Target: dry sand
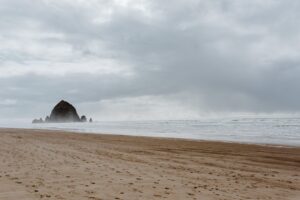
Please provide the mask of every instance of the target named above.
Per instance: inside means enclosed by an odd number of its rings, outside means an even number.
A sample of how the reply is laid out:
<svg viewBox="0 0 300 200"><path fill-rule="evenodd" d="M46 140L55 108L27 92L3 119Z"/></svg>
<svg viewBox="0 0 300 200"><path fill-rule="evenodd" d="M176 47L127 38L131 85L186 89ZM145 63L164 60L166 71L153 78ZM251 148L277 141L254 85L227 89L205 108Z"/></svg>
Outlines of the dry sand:
<svg viewBox="0 0 300 200"><path fill-rule="evenodd" d="M96 200L125 199L129 200L142 199L181 199L195 199L199 200L222 199L226 200L245 199L266 199L282 200L287 199L300 200L300 148L274 147L229 143L194 141L122 136L69 133L50 131L7 129L0 129L0 200L49 199L64 199L68 200L85 199Z"/></svg>

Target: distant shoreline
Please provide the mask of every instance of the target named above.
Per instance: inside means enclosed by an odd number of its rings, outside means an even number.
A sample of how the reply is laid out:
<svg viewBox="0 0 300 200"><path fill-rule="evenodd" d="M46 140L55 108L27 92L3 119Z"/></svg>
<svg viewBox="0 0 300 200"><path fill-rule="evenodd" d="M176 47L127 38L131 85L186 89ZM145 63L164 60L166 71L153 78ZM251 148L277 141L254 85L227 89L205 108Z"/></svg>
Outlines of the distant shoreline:
<svg viewBox="0 0 300 200"><path fill-rule="evenodd" d="M238 144L245 144L254 145L267 146L282 147L289 148L300 147L300 145L296 144L278 143L258 142L256 141L239 141L233 140L211 139L201 139L186 137L175 137L155 135L143 135L126 133L122 133L103 131L96 132L96 131L90 132L92 131L88 131L73 129L65 129L57 127L47 127L41 128L43 127L33 128L32 127L26 128L19 128L1 127L0 125L0 130L3 129L13 129L20 130L24 129L26 130L41 131L45 131L64 132L82 134L104 135L121 136L136 137L155 138L160 139L181 140L193 141L206 142L220 142ZM63 125L65 123L46 123L46 125L57 124L61 124ZM80 124L82 123L77 122Z"/></svg>
<svg viewBox="0 0 300 200"><path fill-rule="evenodd" d="M247 145L264 146L268 147L287 148L300 148L300 146L296 145L280 144L258 143L252 142L254 143L248 142L231 141L213 140L198 139L186 138L167 137L151 136L141 136L126 134L104 133L76 131L77 130L65 130L57 129L53 128L53 129L33 128L4 128L0 127L0 133L4 130L14 130L21 131L23 130L37 132L41 131L59 133L67 133L85 135L113 136L120 137L142 138L147 139L147 138L151 139L172 140L178 140L196 142L210 142L217 143L236 144Z"/></svg>

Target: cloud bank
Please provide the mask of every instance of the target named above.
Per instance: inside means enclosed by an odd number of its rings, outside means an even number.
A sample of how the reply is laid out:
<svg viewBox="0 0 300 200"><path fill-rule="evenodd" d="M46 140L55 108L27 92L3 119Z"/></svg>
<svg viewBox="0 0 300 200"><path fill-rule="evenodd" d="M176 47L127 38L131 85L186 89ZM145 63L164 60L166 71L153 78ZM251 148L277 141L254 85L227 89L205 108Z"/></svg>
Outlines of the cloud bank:
<svg viewBox="0 0 300 200"><path fill-rule="evenodd" d="M30 118L44 115L50 112L51 106L61 99L66 99L79 106L80 112L89 113L99 119L125 119L196 118L206 113L227 113L248 112L256 113L291 112L300 112L300 95L299 91L300 79L300 20L300 2L295 0L249 0L244 1L234 0L219 0L215 1L201 0L175 0L171 2L155 0L125 0L119 1L97 0L59 0L55 1L45 0L0 0L0 117L19 117Z"/></svg>

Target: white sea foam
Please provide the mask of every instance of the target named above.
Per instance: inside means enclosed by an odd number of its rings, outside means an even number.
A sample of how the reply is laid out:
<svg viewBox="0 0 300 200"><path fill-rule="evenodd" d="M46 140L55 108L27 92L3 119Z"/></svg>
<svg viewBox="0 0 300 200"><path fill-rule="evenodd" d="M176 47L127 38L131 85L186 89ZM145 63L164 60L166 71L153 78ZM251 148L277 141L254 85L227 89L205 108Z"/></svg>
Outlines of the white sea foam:
<svg viewBox="0 0 300 200"><path fill-rule="evenodd" d="M27 128L61 130L89 133L103 133L127 135L163 137L208 140L240 142L250 143L271 144L287 145L300 146L300 118L224 118L220 119L200 120L187 120L153 121L116 121L108 122L102 121L91 123L62 123L34 124L21 122L15 123L10 123L0 122L0 127Z"/></svg>

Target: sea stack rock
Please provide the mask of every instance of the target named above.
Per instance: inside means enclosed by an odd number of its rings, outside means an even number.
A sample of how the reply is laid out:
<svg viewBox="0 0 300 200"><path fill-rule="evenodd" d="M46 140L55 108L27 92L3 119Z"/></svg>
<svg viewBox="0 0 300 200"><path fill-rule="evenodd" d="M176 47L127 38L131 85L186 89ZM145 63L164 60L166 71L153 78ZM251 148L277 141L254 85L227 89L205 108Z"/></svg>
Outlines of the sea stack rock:
<svg viewBox="0 0 300 200"><path fill-rule="evenodd" d="M81 121L79 116L74 106L67 102L63 100L59 102L53 109L50 116L49 122L79 122Z"/></svg>
<svg viewBox="0 0 300 200"><path fill-rule="evenodd" d="M45 120L46 124L48 122L50 122L50 117L48 116L46 116Z"/></svg>
<svg viewBox="0 0 300 200"><path fill-rule="evenodd" d="M83 122L87 122L87 119L85 115L83 115L82 117L81 115L80 121Z"/></svg>
<svg viewBox="0 0 300 200"><path fill-rule="evenodd" d="M38 119L35 119L31 122L34 123L43 123L44 122L42 118Z"/></svg>
<svg viewBox="0 0 300 200"><path fill-rule="evenodd" d="M31 122L34 123L59 123L78 122L87 122L87 117L84 115L80 116L82 117L80 118L74 106L67 102L68 101L61 100L52 110L50 116L46 116L45 120L44 122L42 118L38 119L35 119Z"/></svg>

